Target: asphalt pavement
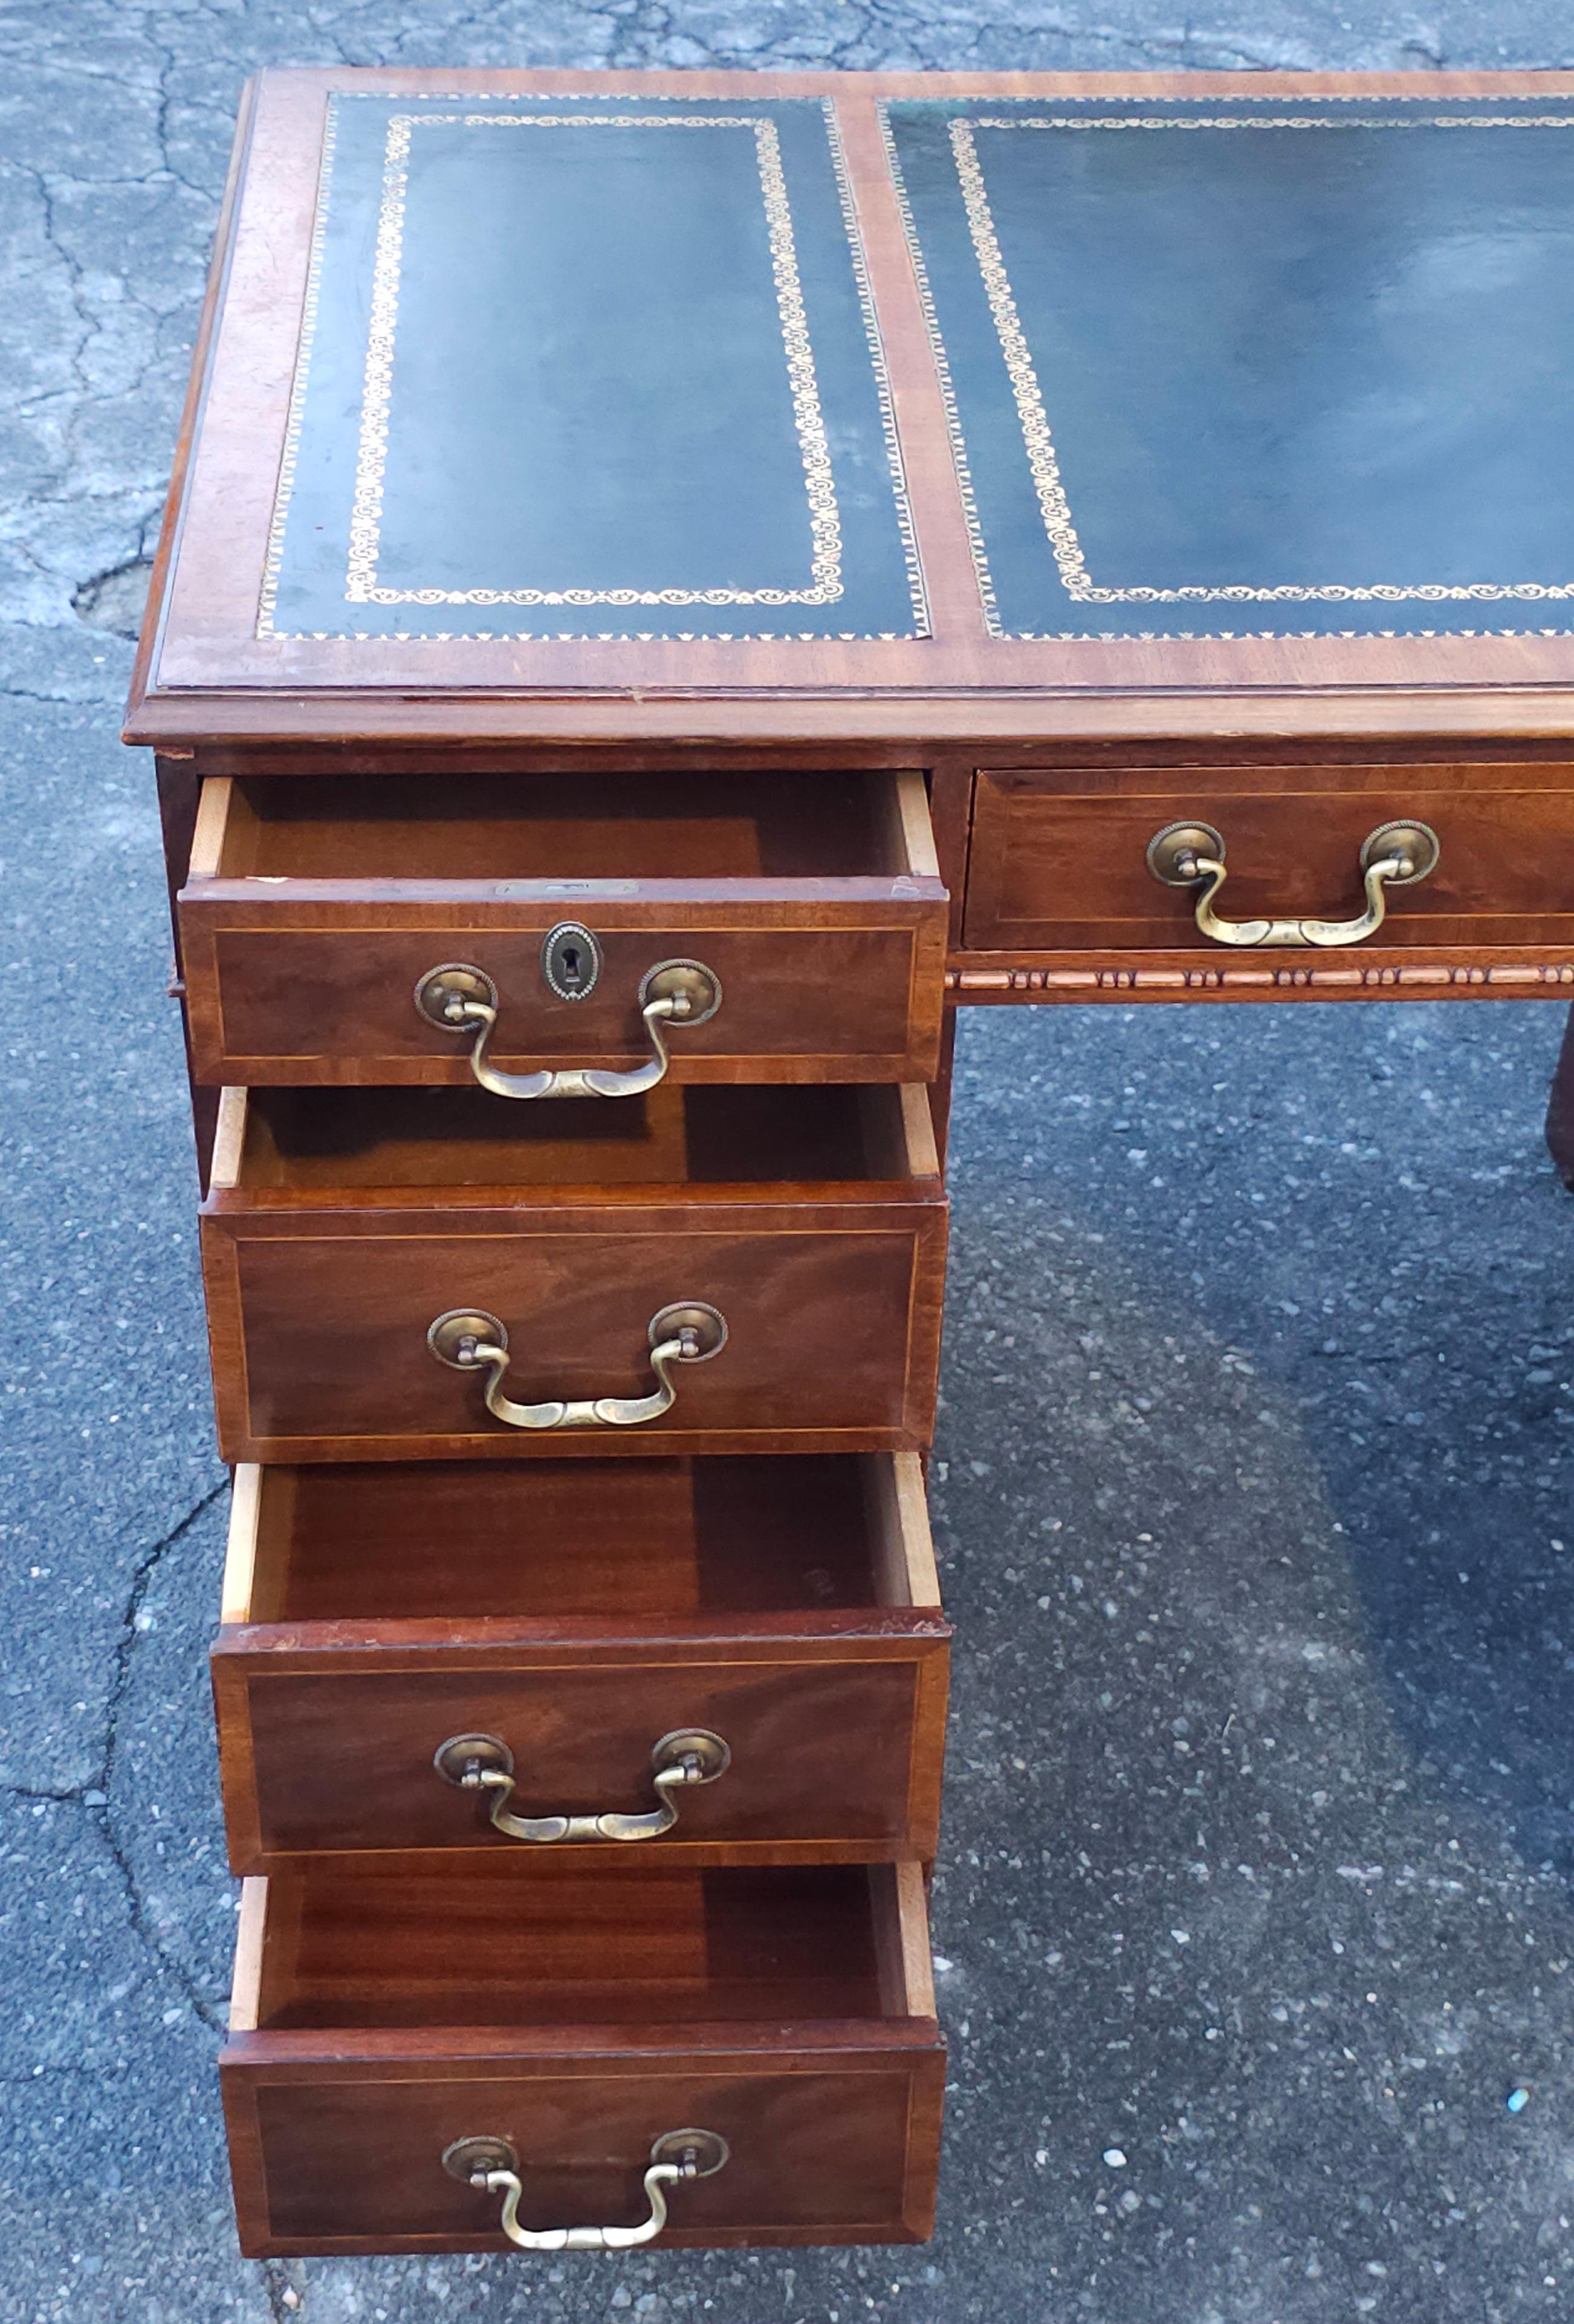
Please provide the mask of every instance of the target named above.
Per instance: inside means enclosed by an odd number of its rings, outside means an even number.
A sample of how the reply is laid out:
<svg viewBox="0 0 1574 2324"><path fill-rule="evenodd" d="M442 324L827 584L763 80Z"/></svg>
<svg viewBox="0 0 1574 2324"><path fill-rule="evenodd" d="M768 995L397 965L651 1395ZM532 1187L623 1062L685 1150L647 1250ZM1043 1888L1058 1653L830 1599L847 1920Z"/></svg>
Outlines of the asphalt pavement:
<svg viewBox="0 0 1574 2324"><path fill-rule="evenodd" d="M932 1915L952 2081L939 2234L928 2248L248 2264L236 2252L214 2075L235 1936L204 1676L225 1525L195 1263L194 1188L150 767L115 739L238 88L272 62L1232 68L1574 65L1574 20L1543 0L1433 9L1221 5L1181 21L1156 5L569 5L51 4L0 9L0 865L6 1275L0 1900L0 2319L79 2324L705 2318L725 2324L1512 2324L1567 2316L1574 2292L1574 1910L1573 1212L1538 1138L1563 1011L1543 1003L972 1010L962 1022L952 1174L955 1227L933 1511L958 1643L946 1830Z"/></svg>

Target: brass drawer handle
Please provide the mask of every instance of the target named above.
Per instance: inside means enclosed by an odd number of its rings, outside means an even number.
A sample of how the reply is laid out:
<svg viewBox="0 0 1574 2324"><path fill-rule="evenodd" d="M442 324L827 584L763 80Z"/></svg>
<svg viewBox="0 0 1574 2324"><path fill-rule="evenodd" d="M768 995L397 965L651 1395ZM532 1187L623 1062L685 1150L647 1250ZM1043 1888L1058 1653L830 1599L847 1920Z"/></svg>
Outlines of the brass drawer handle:
<svg viewBox="0 0 1574 2324"><path fill-rule="evenodd" d="M424 1020L447 1033L475 1034L469 1059L473 1076L483 1088L503 1097L525 1100L553 1097L620 1097L638 1095L663 1081L671 1062L662 1028L668 1022L696 1026L714 1016L721 1004L721 984L711 970L694 961L668 961L651 968L638 988L642 1019L653 1054L646 1063L631 1070L577 1068L510 1075L489 1064L487 1053L498 1016L498 990L485 971L468 964L445 964L425 973L415 988L414 1005Z"/></svg>
<svg viewBox="0 0 1574 2324"><path fill-rule="evenodd" d="M684 1729L666 1734L652 1748L651 1761L659 1805L647 1812L523 1817L510 1811L507 1803L516 1789L514 1755L499 1738L484 1734L463 1734L449 1738L434 1754L433 1766L445 1781L459 1788L488 1794L490 1823L511 1839L537 1843L608 1840L636 1841L657 1838L678 1823L678 1808L672 1794L681 1787L709 1784L726 1773L732 1761L729 1746L710 1729Z"/></svg>
<svg viewBox="0 0 1574 2324"><path fill-rule="evenodd" d="M484 1311L450 1310L435 1319L427 1332L428 1345L438 1360L461 1370L487 1370L485 1406L495 1418L517 1428L537 1431L594 1425L633 1426L657 1418L671 1408L677 1396L669 1368L675 1364L702 1361L720 1351L728 1335L725 1320L716 1309L702 1302L686 1301L664 1306L647 1326L651 1364L658 1388L646 1397L544 1401L532 1406L513 1401L503 1393L502 1383L508 1366L508 1335L501 1320Z"/></svg>
<svg viewBox="0 0 1574 2324"><path fill-rule="evenodd" d="M625 2249L651 2242L667 2224L666 2189L718 2172L729 2160L730 2149L720 2135L704 2129L683 2129L656 2138L643 2178L649 2215L634 2226L560 2227L534 2231L521 2227L516 2214L523 2194L517 2152L510 2141L500 2136L472 2136L455 2141L444 2152L441 2163L449 2175L477 2190L504 2196L500 2224L504 2234L521 2248L538 2251Z"/></svg>
<svg viewBox="0 0 1574 2324"><path fill-rule="evenodd" d="M1434 831L1418 820L1385 823L1369 835L1359 853L1366 900L1363 912L1346 921L1299 918L1229 921L1218 917L1213 907L1226 879L1224 839L1216 828L1195 821L1172 824L1157 833L1147 845L1146 859L1152 875L1167 885L1199 888L1195 921L1203 934L1218 943L1236 946L1340 946L1356 944L1374 935L1384 922L1387 888L1417 883L1430 875L1440 861L1440 844Z"/></svg>

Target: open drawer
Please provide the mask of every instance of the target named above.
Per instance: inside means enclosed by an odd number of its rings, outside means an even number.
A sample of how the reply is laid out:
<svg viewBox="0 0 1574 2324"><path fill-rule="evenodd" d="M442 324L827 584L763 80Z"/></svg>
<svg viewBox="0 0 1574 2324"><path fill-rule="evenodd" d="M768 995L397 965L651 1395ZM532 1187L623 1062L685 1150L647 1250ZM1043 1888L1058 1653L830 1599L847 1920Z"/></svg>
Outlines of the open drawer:
<svg viewBox="0 0 1574 2324"><path fill-rule="evenodd" d="M916 1454L782 1458L245 1467L236 1472L224 1600L213 1669L231 1863L247 1874L315 1851L492 1850L719 1862L860 1861L933 1855L937 1831L949 1650Z"/></svg>
<svg viewBox="0 0 1574 2324"><path fill-rule="evenodd" d="M681 2246L914 2241L931 2233L945 2061L935 2015L921 1874L916 1866L751 1869L611 1868L486 1856L426 1868L326 1865L245 1884L228 2045L220 2058L242 2250L249 2255L506 2250L505 2201L526 2236L570 2228L576 2246L647 2241ZM673 2171L651 2178L653 2157L675 2158ZM486 2186L488 2164L508 2180Z"/></svg>
<svg viewBox="0 0 1574 2324"><path fill-rule="evenodd" d="M565 1454L919 1450L931 1430L947 1216L925 1091L910 1085L659 1088L620 1105L499 1104L478 1091L280 1089L224 1092L202 1234L220 1443L227 1461L375 1460Z"/></svg>
<svg viewBox="0 0 1574 2324"><path fill-rule="evenodd" d="M675 1081L925 1080L937 1070L947 918L922 777L914 771L811 775L743 771L620 774L208 779L178 918L194 1065L199 1079L252 1084L468 1084L482 1037L481 1069L516 1076L565 1069L649 1070L665 1043ZM643 1012L665 993L678 1010L652 1026ZM662 973L697 963L707 981Z"/></svg>

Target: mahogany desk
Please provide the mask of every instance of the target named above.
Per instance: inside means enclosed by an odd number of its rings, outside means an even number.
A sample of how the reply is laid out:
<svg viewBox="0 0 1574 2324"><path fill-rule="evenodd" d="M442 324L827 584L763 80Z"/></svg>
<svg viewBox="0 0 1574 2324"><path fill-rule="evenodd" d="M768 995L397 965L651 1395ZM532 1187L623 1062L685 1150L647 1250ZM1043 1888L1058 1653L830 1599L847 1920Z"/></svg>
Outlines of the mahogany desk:
<svg viewBox="0 0 1574 2324"><path fill-rule="evenodd" d="M923 1904L937 1835L948 1641L923 1505L942 1296L951 1004L1524 997L1574 990L1573 76L1083 78L321 71L268 74L248 89L127 729L157 753L205 1187L202 1224L220 1439L236 1481L215 1681L233 1863L247 1878L225 2083L244 2247L255 2254L907 2239L930 2229L943 2076ZM1554 1102L1554 1144L1574 1171L1574 1061Z"/></svg>

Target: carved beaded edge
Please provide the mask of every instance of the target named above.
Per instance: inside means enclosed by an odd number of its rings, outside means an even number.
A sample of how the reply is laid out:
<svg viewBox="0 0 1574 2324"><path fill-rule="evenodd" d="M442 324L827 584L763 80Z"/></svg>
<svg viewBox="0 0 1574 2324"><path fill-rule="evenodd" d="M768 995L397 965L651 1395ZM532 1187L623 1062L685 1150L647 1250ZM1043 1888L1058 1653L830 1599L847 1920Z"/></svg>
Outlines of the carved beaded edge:
<svg viewBox="0 0 1574 2324"><path fill-rule="evenodd" d="M1002 967L950 967L945 973L945 990L977 1001L1032 995L1084 999L1094 993L1143 994L1171 999L1178 992L1259 991L1279 995L1303 991L1329 997L1380 990L1412 990L1436 999L1453 990L1492 988L1523 995L1540 988L1574 988L1574 961L1560 963L1455 963L1223 964L1054 967L1023 964Z"/></svg>

